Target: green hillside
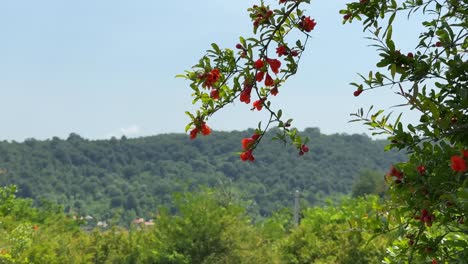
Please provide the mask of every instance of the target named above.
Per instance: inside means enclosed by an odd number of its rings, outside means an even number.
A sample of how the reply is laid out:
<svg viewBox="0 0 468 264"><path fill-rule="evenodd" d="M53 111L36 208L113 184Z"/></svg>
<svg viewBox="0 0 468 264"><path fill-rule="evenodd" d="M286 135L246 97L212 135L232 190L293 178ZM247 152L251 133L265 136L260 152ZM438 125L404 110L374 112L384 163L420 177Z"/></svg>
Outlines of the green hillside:
<svg viewBox="0 0 468 264"><path fill-rule="evenodd" d="M265 215L292 204L292 193L297 189L301 191L303 200L310 204L316 204L328 196L339 193L346 194L350 192L354 181L364 170L378 171L384 174L392 163L404 158L403 153L383 152L386 141L375 141L364 135L348 135L344 134L324 135L317 128L309 128L301 133L310 138L310 153L301 157L292 149L279 142L262 145L256 152L256 161L252 163L241 162L236 152L241 150L241 138L251 136L252 131L214 132L211 136L190 140L186 134L167 134L133 139L87 140L73 133L65 140L57 138L41 141L31 139L21 143L0 141L0 185L18 184L20 197L30 197L36 200L45 199L64 205L67 211L71 210L81 215L90 214L99 220L123 215L122 222L138 217L150 217L162 205L170 206L171 196L174 192L194 189L200 185L215 186L227 186L251 202L247 205L250 211Z"/></svg>

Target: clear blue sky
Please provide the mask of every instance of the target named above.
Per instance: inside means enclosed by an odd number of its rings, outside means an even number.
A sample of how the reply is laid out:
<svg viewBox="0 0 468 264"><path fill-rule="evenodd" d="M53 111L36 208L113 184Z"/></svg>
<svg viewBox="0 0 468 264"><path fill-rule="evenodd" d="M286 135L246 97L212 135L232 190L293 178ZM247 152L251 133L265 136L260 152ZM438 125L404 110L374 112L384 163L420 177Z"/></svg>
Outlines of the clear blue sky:
<svg viewBox="0 0 468 264"><path fill-rule="evenodd" d="M193 110L188 82L173 77L192 66L215 41L222 47L234 48L239 36L252 36L251 24L246 9L256 1L216 0L194 1L190 0L166 1L81 0L77 1L49 0L0 1L0 89L1 93L0 114L0 140L23 140L27 138L45 139L55 136L65 138L72 132L94 139L116 136L141 136L172 132L182 133L188 120L183 111ZM343 26L338 11L348 0L314 1L307 8L308 12L318 23L297 75L291 79L281 91L274 103L283 108L284 115L294 117L297 128L318 127L325 133L362 133L368 131L362 125L348 122L350 113L362 106L377 105L385 109L402 101L390 90L364 94L357 98L352 95L353 89L347 83L358 80L356 72L367 72L376 62L376 54L358 24ZM266 118L265 113L252 113L245 104L238 103L233 107L227 108L209 122L214 130L241 130L257 126L257 122ZM402 26L405 31L395 32L407 47L401 47L404 53L415 43L414 24L408 23Z"/></svg>

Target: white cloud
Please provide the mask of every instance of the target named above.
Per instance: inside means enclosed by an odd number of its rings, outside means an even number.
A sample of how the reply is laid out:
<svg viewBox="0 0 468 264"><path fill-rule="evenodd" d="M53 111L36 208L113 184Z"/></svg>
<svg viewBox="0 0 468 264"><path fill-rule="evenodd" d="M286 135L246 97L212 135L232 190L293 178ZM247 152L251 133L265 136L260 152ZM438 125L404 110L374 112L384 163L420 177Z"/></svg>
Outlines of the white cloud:
<svg viewBox="0 0 468 264"><path fill-rule="evenodd" d="M141 128L137 125L131 125L131 126L124 128L120 128L120 132L124 135L129 136L136 135L141 133Z"/></svg>
<svg viewBox="0 0 468 264"><path fill-rule="evenodd" d="M132 125L124 128L121 128L113 132L109 133L104 137L107 138L116 137L118 138L122 136L133 137L138 135L141 134L142 130L140 126L136 125Z"/></svg>

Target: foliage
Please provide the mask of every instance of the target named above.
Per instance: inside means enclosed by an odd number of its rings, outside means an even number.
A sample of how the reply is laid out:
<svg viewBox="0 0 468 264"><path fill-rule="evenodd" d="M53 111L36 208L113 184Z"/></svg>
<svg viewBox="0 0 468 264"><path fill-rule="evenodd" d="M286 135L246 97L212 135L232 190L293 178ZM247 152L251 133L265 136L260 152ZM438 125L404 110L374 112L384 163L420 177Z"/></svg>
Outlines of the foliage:
<svg viewBox="0 0 468 264"><path fill-rule="evenodd" d="M348 4L342 11L344 23L363 20L363 29L371 34L370 38L379 52L380 61L375 66L388 69L361 75L363 83L350 83L355 87L354 96L360 96L363 92L389 86L397 88L397 95L403 98L404 104L420 114L419 122L405 126L400 121L401 114L394 120L383 109L372 113L372 107L367 113L361 108L352 116L366 125L376 134L387 134L391 143L386 149L406 149L410 154L408 161L395 164L386 177L390 184L388 208L392 208L390 220L394 222L407 243L396 243L389 252L388 263L415 262L464 262L468 257L468 244L465 220L467 211L468 173L468 65L465 58L468 46L468 2L455 0L362 0ZM295 131L288 129L289 122L280 121L282 110L274 112L268 96L277 94L276 85L288 78L262 83L266 67L276 73L281 64L276 58L274 64L268 61L268 48L270 43L278 42L277 55L281 56L285 50L282 46L285 36L294 28L304 31L306 22L312 19L303 15L299 5L305 1L280 0L280 9L272 9L262 1L248 10L254 22L254 33L258 33L258 38L250 38L247 46L241 37L239 58L234 58L232 51L227 49L228 57L213 43L214 51L210 51L185 77L190 80L196 102L202 99L202 105L195 115L188 113L192 120L187 129L194 125L191 135L193 139L209 117L238 97L244 102L249 103L244 94L254 88L259 100L254 102L252 109L261 110L265 105L271 116L266 127L275 122L284 131L277 136L284 141L288 134L301 155L310 150ZM419 42L413 50L404 53L393 39L394 21L404 13L409 18L419 13L426 19L422 24L424 28L419 36ZM251 136L242 140L243 151L239 157L244 161L254 161L253 151L264 136L261 125ZM298 65L296 61L283 70L287 77L293 76ZM227 94L212 96L203 92L205 88L221 89ZM216 78L207 86L207 75L216 70ZM230 86L226 83L232 78L234 83ZM261 78L252 78L259 73ZM239 83L244 80L244 89Z"/></svg>
<svg viewBox="0 0 468 264"><path fill-rule="evenodd" d="M302 222L298 229L291 226L291 214L286 211L277 212L272 217L256 223L247 215L245 209L230 191L219 189L205 189L196 193L182 193L175 196L175 212L171 213L164 209L154 221L155 225L150 227L134 226L130 229L114 228L107 230L96 229L91 231L77 228L79 221L67 218L64 214L31 207L23 208L31 213L16 218L12 225L0 225L0 263L349 263L353 260L358 263L375 263L382 258L385 245L391 242L392 236L380 236L368 244L363 243L371 234L358 231L357 227L364 218L377 218L383 215L378 198L374 196L357 199L346 199L339 203L320 208L319 207L304 209ZM47 215L42 222L29 216L36 214ZM13 198L8 202L14 206L25 199ZM0 220L2 224L9 215L1 215ZM379 226L380 221L369 221L374 226ZM1 201L0 205L4 205L6 201ZM8 186L1 191L8 191Z"/></svg>
<svg viewBox="0 0 468 264"><path fill-rule="evenodd" d="M468 79L468 65L465 58L468 45L468 1L436 1L410 0L400 3L393 1L363 1L348 4L347 9L340 11L345 15L344 22L363 19L364 30L368 30L379 52L380 60L376 66L380 68L387 68L390 74L380 71L363 76L363 84L352 83L360 92L387 86L398 87L397 95L403 98L406 105L420 114L419 123L404 125L399 118L390 124L390 114L386 115L382 109L369 116L365 115L362 109L355 114L358 121L362 121L378 134L387 134L391 143L388 148L406 149L411 154L406 162L395 164L395 168L389 172L387 181L391 182L390 193L392 213L398 218L402 218L401 229L402 236L406 236L409 243L397 243L391 251L392 258L387 261L396 263L402 260L418 263L429 259L451 262L464 262L468 257L468 230L464 222L468 208L468 184L466 163L468 159L468 90L466 86ZM392 35L394 22L401 15L414 16L419 13L424 16L424 29L419 36L419 42L415 48L407 53L400 50Z"/></svg>
<svg viewBox="0 0 468 264"><path fill-rule="evenodd" d="M292 230L290 235L281 242L282 263L378 263L382 260L391 237L390 235L386 236L373 237L373 233L361 230L364 226L368 231L382 226L381 218L385 217L378 197L374 196L367 196L355 200L345 199L339 204L330 204L321 208L307 208L303 213L303 218L300 225L297 229Z"/></svg>
<svg viewBox="0 0 468 264"><path fill-rule="evenodd" d="M98 221L111 220L127 226L136 217L153 218L161 206L172 208L171 197L173 192L197 189L198 185L213 186L232 186L247 200L249 213L266 216L291 204L294 190L299 189L308 204L318 204L331 195L350 193L354 181L364 168L379 172L381 183L385 172L392 163L404 160L405 155L395 152L382 152L385 141L374 141L363 135L323 135L316 129L309 128L300 133L316 140L310 147L314 154L297 159L295 149L278 144L271 144L257 151L257 162L243 165L234 154L241 136L251 134L253 130L232 132L213 132L212 136L191 141L181 134L170 134L134 139L86 140L73 133L67 140L55 139L43 141L30 139L23 143L10 142L0 142L0 165L5 171L0 177L0 184L18 184L18 196L33 198L36 205L45 199L64 205L66 211L79 217L90 215L95 219L87 221L94 226ZM269 139L276 133L272 131L264 136Z"/></svg>
<svg viewBox="0 0 468 264"><path fill-rule="evenodd" d="M249 105L253 101L251 109L260 111L264 108L269 114L269 119L265 127L260 123L251 137L247 137L242 141L243 151L239 157L244 161L254 161L253 152L257 145L263 138L271 124L276 124L278 129L275 138L285 141L289 138L301 155L309 151L307 145L308 139L300 136L297 129L291 128L292 119L284 119L281 109L277 111L272 108L270 98L277 95L284 82L296 73L300 59L309 38L316 25L315 20L306 15L300 7L302 3L310 3L310 0L301 0L289 1L280 1L280 5L277 9L273 9L262 1L248 9L249 15L253 23L253 32L256 36L247 38L240 37L239 42L236 46L237 54L231 49L220 49L216 43L211 44L212 49L193 66L192 70L178 76L191 81L190 87L193 91L193 104L199 103L201 107L194 113L186 112L192 121L186 126L186 131L190 130L190 138L195 138L199 132L205 135L210 134L210 129L206 123L210 117L218 111L239 98L240 101ZM296 30L305 40L294 34ZM271 54L276 50L276 55Z"/></svg>

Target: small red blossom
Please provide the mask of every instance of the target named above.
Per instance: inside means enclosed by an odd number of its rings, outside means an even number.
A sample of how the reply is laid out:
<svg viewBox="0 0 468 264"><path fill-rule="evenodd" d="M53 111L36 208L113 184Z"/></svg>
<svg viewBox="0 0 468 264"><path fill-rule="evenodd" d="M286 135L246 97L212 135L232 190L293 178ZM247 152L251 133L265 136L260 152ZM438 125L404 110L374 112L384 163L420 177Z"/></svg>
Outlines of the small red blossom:
<svg viewBox="0 0 468 264"><path fill-rule="evenodd" d="M299 51L295 50L293 50L290 52L291 56L295 57L299 55Z"/></svg>
<svg viewBox="0 0 468 264"><path fill-rule="evenodd" d="M437 41L435 44L436 47L441 47L442 46L442 42L441 41Z"/></svg>
<svg viewBox="0 0 468 264"><path fill-rule="evenodd" d="M210 127L205 124L207 123L203 122L202 121L201 125L197 126L191 130L189 134L190 134L190 139L194 139L198 136L196 135L201 132L202 134L202 135L206 136L210 134L212 132Z"/></svg>
<svg viewBox="0 0 468 264"><path fill-rule="evenodd" d="M411 59L414 58L414 54L410 52L407 54L407 57Z"/></svg>
<svg viewBox="0 0 468 264"><path fill-rule="evenodd" d="M309 148L308 146L303 144L300 149L299 154L300 155L302 156L303 155L308 152L309 152Z"/></svg>
<svg viewBox="0 0 468 264"><path fill-rule="evenodd" d="M259 69L259 70L263 68L264 66L265 65L263 60L259 59L258 60L254 62L254 67L255 69Z"/></svg>
<svg viewBox="0 0 468 264"><path fill-rule="evenodd" d="M206 73L201 77L205 79L204 80L203 87L207 87L210 88L218 81L220 77L220 73L219 69L215 68L208 73Z"/></svg>
<svg viewBox="0 0 468 264"><path fill-rule="evenodd" d="M432 264L438 264L437 260L436 259L432 259Z"/></svg>
<svg viewBox="0 0 468 264"><path fill-rule="evenodd" d="M205 122L203 122L201 128L202 135L206 136L210 134L211 134L211 128L208 126L207 126Z"/></svg>
<svg viewBox="0 0 468 264"><path fill-rule="evenodd" d="M276 96L279 92L277 87L275 86L274 88L270 90L271 95Z"/></svg>
<svg viewBox="0 0 468 264"><path fill-rule="evenodd" d="M311 19L309 15L308 17L306 17L301 21L302 23L300 25L303 30L307 32L311 32L315 27L317 23L316 24L315 19Z"/></svg>
<svg viewBox="0 0 468 264"><path fill-rule="evenodd" d="M256 76L256 81L259 82L261 82L263 80L265 73L261 71L259 71L259 73L258 71L256 75L255 78Z"/></svg>
<svg viewBox="0 0 468 264"><path fill-rule="evenodd" d="M250 149L250 148L254 142L255 140L252 138L243 138L241 142L242 144L243 149L246 150Z"/></svg>
<svg viewBox="0 0 468 264"><path fill-rule="evenodd" d="M262 136L259 134L254 134L253 136L252 134L252 139L256 141L257 140Z"/></svg>
<svg viewBox="0 0 468 264"><path fill-rule="evenodd" d="M256 101L253 103L254 109L255 107L258 111L262 110L262 107L263 109L265 99L261 99Z"/></svg>
<svg viewBox="0 0 468 264"><path fill-rule="evenodd" d="M265 82L265 86L272 86L274 85L274 81L271 76L267 73L266 75Z"/></svg>
<svg viewBox="0 0 468 264"><path fill-rule="evenodd" d="M404 175L403 176L403 172L399 171L398 171L393 165L387 175L389 176L393 176L397 178L398 181L399 179L401 182L401 178L402 179Z"/></svg>
<svg viewBox="0 0 468 264"><path fill-rule="evenodd" d="M279 60L275 59L272 59L268 58L266 59L267 63L271 66L270 67L275 74L278 74L279 73L279 69L281 65L281 62Z"/></svg>
<svg viewBox="0 0 468 264"><path fill-rule="evenodd" d="M193 128L190 132L190 139L195 139L199 131L197 127Z"/></svg>
<svg viewBox="0 0 468 264"><path fill-rule="evenodd" d="M416 168L418 172L421 176L422 175L425 174L426 170L426 169L424 165L420 165Z"/></svg>
<svg viewBox="0 0 468 264"><path fill-rule="evenodd" d="M468 159L468 150L462 150L462 154L465 159Z"/></svg>
<svg viewBox="0 0 468 264"><path fill-rule="evenodd" d="M279 0L280 5L282 3L286 3L288 1L286 0Z"/></svg>
<svg viewBox="0 0 468 264"><path fill-rule="evenodd" d="M349 14L345 14L343 17L344 20L346 20L350 19L352 15L348 13Z"/></svg>
<svg viewBox="0 0 468 264"><path fill-rule="evenodd" d="M281 45L277 47L276 52L278 55L280 57L284 55L287 55L288 53L287 48L283 45Z"/></svg>
<svg viewBox="0 0 468 264"><path fill-rule="evenodd" d="M244 161L249 161L253 162L255 159L252 153L252 150L251 149L241 153L240 156L241 160Z"/></svg>
<svg viewBox="0 0 468 264"><path fill-rule="evenodd" d="M457 156L452 156L451 159L451 166L452 170L456 171L457 172L465 172L467 169L467 165L463 157Z"/></svg>
<svg viewBox="0 0 468 264"><path fill-rule="evenodd" d="M357 97L364 91L362 90L357 90L353 92L353 94L356 98Z"/></svg>
<svg viewBox="0 0 468 264"><path fill-rule="evenodd" d="M210 97L216 100L220 99L219 98L219 91L217 89L213 89L210 93Z"/></svg>
<svg viewBox="0 0 468 264"><path fill-rule="evenodd" d="M236 48L239 49L243 49L243 47L239 42L237 45L236 43Z"/></svg>
<svg viewBox="0 0 468 264"><path fill-rule="evenodd" d="M248 86L247 87L246 86L242 92L241 91L240 97L240 101L245 103L248 104L250 103L250 100L252 87Z"/></svg>

